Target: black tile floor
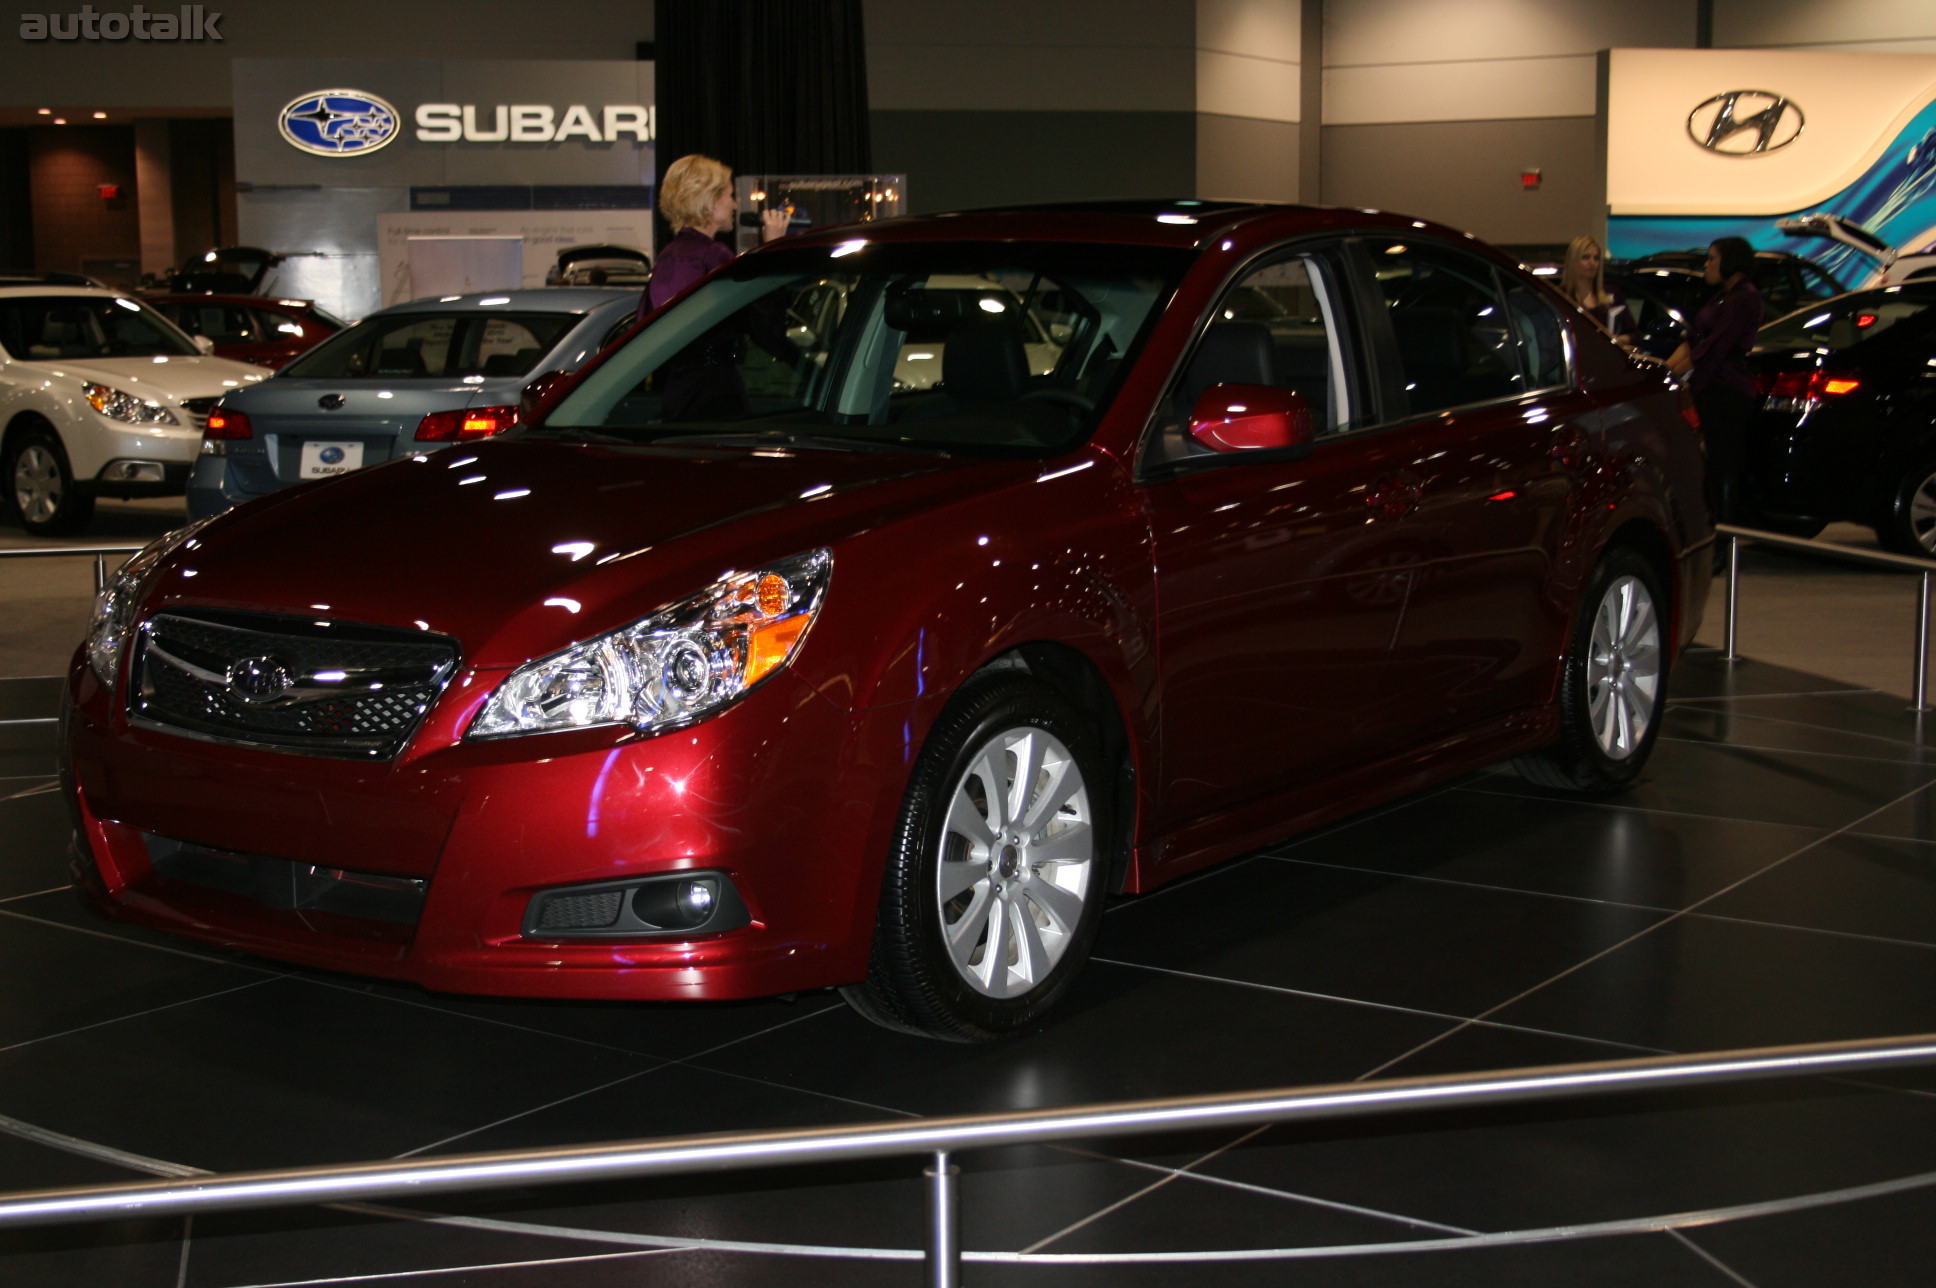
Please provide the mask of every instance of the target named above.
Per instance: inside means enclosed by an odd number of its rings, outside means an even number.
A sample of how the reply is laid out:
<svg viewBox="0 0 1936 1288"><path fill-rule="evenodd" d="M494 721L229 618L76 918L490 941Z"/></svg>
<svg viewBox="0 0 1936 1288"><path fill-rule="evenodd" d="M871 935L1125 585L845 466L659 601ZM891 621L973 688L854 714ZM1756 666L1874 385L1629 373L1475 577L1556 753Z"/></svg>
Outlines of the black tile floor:
<svg viewBox="0 0 1936 1288"><path fill-rule="evenodd" d="M1936 1031L1936 743L1898 699L1762 664L1725 665L1709 650L1684 660L1655 761L1634 791L1589 802L1531 788L1505 772L1478 774L1111 909L1094 961L1055 1023L1034 1036L984 1049L936 1044L872 1029L828 995L741 1005L670 1007L469 1000L230 956L94 920L63 887L66 818L52 782L54 682L0 680L0 1189L727 1130L790 1127ZM967 1285L1638 1285L1775 1288L1936 1284L1936 1068L1862 1081L1807 1080L1341 1124L991 1152L962 1158ZM921 1246L924 1200L912 1161L459 1197L406 1214L308 1209L0 1234L0 1284L199 1288L374 1283L406 1287L921 1283L919 1264L878 1255ZM1282 1249L1274 1261L1220 1255Z"/></svg>

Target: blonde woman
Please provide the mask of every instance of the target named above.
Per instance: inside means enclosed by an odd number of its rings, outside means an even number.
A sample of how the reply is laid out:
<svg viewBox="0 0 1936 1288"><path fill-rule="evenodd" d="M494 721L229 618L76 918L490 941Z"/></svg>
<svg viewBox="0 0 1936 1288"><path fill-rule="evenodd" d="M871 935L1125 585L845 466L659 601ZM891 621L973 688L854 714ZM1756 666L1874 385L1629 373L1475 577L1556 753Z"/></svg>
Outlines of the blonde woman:
<svg viewBox="0 0 1936 1288"><path fill-rule="evenodd" d="M665 172L658 197L659 208L676 235L658 255L648 289L640 304L640 317L655 310L707 274L734 258L734 252L716 240L717 235L734 227L738 210L731 170L722 163L696 153L677 159ZM786 232L788 215L785 209L772 209L762 214L762 241L772 241Z"/></svg>
<svg viewBox="0 0 1936 1288"><path fill-rule="evenodd" d="M1634 322L1623 295L1617 290L1607 286L1604 279L1604 252L1599 243L1589 235L1573 238L1567 249L1559 280L1559 289L1618 341L1625 343L1631 341Z"/></svg>

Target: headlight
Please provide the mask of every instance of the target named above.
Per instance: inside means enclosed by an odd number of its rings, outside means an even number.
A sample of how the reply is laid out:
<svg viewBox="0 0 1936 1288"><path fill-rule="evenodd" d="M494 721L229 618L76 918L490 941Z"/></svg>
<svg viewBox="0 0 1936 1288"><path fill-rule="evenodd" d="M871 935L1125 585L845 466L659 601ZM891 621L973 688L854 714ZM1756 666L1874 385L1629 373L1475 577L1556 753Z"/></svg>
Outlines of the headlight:
<svg viewBox="0 0 1936 1288"><path fill-rule="evenodd" d="M96 596L87 641L88 656L92 669L111 691L115 687L124 647L135 625L140 600L154 571L163 559L190 540L195 532L210 520L202 519L158 538L125 562Z"/></svg>
<svg viewBox="0 0 1936 1288"><path fill-rule="evenodd" d="M729 574L705 589L639 621L519 668L498 687L470 727L468 737L484 738L623 724L648 733L689 725L719 711L787 662L800 645L820 606L831 567L830 553L819 549L748 572Z"/></svg>
<svg viewBox="0 0 1936 1288"><path fill-rule="evenodd" d="M124 392L105 385L89 383L84 386L87 401L96 411L110 418L130 424L160 424L171 425L179 423L174 415L166 408L157 403L144 401Z"/></svg>

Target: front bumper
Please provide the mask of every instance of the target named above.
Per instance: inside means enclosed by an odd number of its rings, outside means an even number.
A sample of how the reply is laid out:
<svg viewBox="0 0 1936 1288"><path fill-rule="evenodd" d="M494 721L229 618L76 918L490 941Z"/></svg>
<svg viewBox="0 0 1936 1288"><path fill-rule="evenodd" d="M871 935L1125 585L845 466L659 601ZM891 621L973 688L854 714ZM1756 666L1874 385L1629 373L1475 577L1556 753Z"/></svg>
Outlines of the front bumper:
<svg viewBox="0 0 1936 1288"><path fill-rule="evenodd" d="M602 730L466 743L452 737L476 701L453 701L470 677L459 677L410 748L394 761L374 764L224 745L126 725L84 662L71 674L64 733L64 782L76 814L75 882L100 910L120 919L276 959L417 983L435 990L508 996L610 999L733 999L853 982L865 976L883 861L906 772L905 713L843 711L786 671L719 716L690 728L645 739ZM716 934L544 938L525 934L535 893L682 871L722 873L744 904L748 924ZM334 873L422 891L412 916L349 914L354 901L291 906L164 871L155 856L181 843L303 873Z"/></svg>

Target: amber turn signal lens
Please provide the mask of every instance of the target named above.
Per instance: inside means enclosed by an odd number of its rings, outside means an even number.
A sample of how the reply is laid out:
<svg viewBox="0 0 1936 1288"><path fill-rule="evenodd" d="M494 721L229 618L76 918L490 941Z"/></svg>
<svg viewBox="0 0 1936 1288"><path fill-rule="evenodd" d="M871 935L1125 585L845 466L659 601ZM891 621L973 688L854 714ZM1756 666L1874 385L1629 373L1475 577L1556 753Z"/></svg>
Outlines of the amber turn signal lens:
<svg viewBox="0 0 1936 1288"><path fill-rule="evenodd" d="M749 634L745 667L745 684L749 686L781 665L786 659L809 623L811 614L803 613L754 627Z"/></svg>

